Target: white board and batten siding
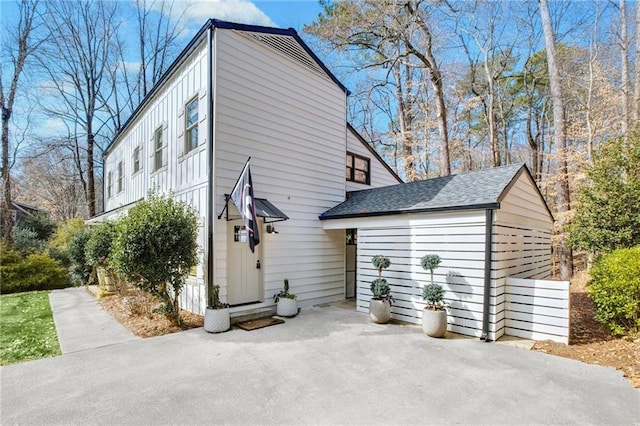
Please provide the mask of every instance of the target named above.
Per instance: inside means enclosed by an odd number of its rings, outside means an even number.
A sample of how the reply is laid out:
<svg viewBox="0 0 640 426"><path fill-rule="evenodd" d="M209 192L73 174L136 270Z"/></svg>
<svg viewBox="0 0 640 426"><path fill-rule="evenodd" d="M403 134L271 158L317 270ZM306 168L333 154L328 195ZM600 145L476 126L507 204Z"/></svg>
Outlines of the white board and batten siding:
<svg viewBox="0 0 640 426"><path fill-rule="evenodd" d="M146 197L151 188L161 194L173 193L174 197L192 206L198 211L199 221L198 245L205 248L206 224L206 190L208 175L207 160L207 115L206 98L207 54L206 43L202 42L187 59L147 102L145 106L118 137L109 151L105 164L105 194L107 194L107 172L113 172L113 197L105 197L105 211L117 211L120 206L131 206L137 201ZM197 268L197 275L189 277L181 298L181 307L197 313L204 313L204 251L200 250L200 264ZM185 120L184 113L186 103L194 98L198 98L198 147L186 154L184 140ZM154 171L155 131L162 127L164 145L163 166ZM117 193L117 167L121 160L124 166L124 189ZM137 146L141 149L141 170L133 175L133 153Z"/></svg>
<svg viewBox="0 0 640 426"><path fill-rule="evenodd" d="M350 181L346 181L346 191L354 191L399 184L400 183L396 178L378 159L365 145L366 143L351 127L347 127L347 151L361 156L370 159L370 185Z"/></svg>
<svg viewBox="0 0 640 426"><path fill-rule="evenodd" d="M377 276L377 271L371 263L371 257L380 254L390 257L391 265L382 275L390 284L392 294L396 301L392 307L391 314L392 318L416 324L420 323L425 303L421 296L423 287L430 282L430 273L421 268L420 259L427 254L438 254L443 262L434 272L434 282L442 285L446 292L445 299L450 305L448 320L448 331L479 337L482 332L482 322L484 283L485 211L479 210L425 214L416 214L335 220L329 221L326 225L358 228L357 263L357 311L368 312L368 305L371 297L370 284ZM490 331L495 332L495 303L491 302Z"/></svg>
<svg viewBox="0 0 640 426"><path fill-rule="evenodd" d="M535 340L550 340L566 344L569 344L569 329L570 323L569 312L569 281L538 280L513 278L507 278L505 289L505 334Z"/></svg>
<svg viewBox="0 0 640 426"><path fill-rule="evenodd" d="M507 329L506 306L506 284L508 277L544 280L550 278L552 265L551 252L551 244L553 220L549 213L532 180L528 174L522 173L510 188L508 192L500 202L500 208L494 212L492 259L492 286L495 290L495 295L497 299L496 314L496 338L509 333Z"/></svg>
<svg viewBox="0 0 640 426"><path fill-rule="evenodd" d="M224 194L230 193L247 159L251 156L251 169L255 196L267 199L288 216L289 220L276 223L278 234L267 234L263 225L261 237L263 284L263 305L272 305L272 296L283 288L283 280L287 277L301 307L344 299L344 231L326 231L318 219L319 214L345 200L345 114L346 94L324 74L317 73L290 56L240 31L217 31L215 38L216 64L215 87L215 205L218 213L224 207ZM222 296L226 297L227 255L227 225L224 218L215 222L215 281L222 286Z"/></svg>

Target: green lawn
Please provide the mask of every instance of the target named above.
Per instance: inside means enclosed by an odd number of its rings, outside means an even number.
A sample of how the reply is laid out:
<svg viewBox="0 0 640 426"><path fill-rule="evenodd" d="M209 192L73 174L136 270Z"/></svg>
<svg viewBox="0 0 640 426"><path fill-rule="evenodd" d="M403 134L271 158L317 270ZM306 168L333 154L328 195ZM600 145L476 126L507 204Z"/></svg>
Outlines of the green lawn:
<svg viewBox="0 0 640 426"><path fill-rule="evenodd" d="M0 295L0 365L4 365L24 361L59 355L61 354L51 308L49 302L48 292L44 291Z"/></svg>

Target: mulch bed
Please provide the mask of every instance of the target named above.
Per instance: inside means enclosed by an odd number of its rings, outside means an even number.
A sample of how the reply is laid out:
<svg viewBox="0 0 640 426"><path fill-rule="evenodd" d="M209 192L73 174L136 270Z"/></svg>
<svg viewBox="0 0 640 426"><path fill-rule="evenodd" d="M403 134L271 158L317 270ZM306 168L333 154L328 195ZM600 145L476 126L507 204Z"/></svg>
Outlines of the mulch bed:
<svg viewBox="0 0 640 426"><path fill-rule="evenodd" d="M586 284L588 277L584 273L572 280L570 290L570 344L566 345L549 341L538 342L534 345L533 350L573 359L592 364L610 366L622 371L627 378L631 381L634 387L640 388L640 337L633 338L629 337L619 338L614 337L594 319L594 307L587 294Z"/></svg>
<svg viewBox="0 0 640 426"><path fill-rule="evenodd" d="M182 327L175 325L163 315L152 311L160 305L158 303L151 300L145 295L133 291L127 296L116 294L99 299L99 304L127 329L135 335L143 338L163 335L182 331L193 328L202 327L204 322L204 317L187 311L182 310L181 314L183 321Z"/></svg>

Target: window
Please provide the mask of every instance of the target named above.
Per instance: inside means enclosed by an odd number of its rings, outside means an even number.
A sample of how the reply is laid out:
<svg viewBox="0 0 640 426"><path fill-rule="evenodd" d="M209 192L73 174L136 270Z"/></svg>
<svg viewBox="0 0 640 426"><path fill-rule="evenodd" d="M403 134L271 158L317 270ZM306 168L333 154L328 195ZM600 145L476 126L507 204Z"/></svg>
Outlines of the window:
<svg viewBox="0 0 640 426"><path fill-rule="evenodd" d="M185 139L185 153L189 152L196 148L198 144L198 100L199 99L195 98L188 102L186 108Z"/></svg>
<svg viewBox="0 0 640 426"><path fill-rule="evenodd" d="M138 146L134 149L133 156L133 174L137 173L141 169L140 152L141 151L140 146Z"/></svg>
<svg viewBox="0 0 640 426"><path fill-rule="evenodd" d="M351 153L347 153L346 172L346 180L365 184L370 184L370 159Z"/></svg>
<svg viewBox="0 0 640 426"><path fill-rule="evenodd" d="M118 193L122 191L123 189L123 163L124 162L120 161L117 168L118 173L117 180L117 191Z"/></svg>
<svg viewBox="0 0 640 426"><path fill-rule="evenodd" d="M108 172L107 181L107 198L111 198L112 197L113 181L113 174L112 172Z"/></svg>
<svg viewBox="0 0 640 426"><path fill-rule="evenodd" d="M163 140L163 135L162 126L155 131L154 139L155 143L154 154L154 171L156 171L163 167L164 163L163 146L164 145Z"/></svg>

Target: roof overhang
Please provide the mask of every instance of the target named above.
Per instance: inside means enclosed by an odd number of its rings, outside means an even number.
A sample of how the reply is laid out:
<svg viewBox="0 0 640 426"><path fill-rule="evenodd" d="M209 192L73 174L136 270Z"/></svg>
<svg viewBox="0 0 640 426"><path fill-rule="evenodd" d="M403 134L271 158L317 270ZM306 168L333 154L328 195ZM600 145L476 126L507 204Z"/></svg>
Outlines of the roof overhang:
<svg viewBox="0 0 640 426"><path fill-rule="evenodd" d="M264 223L270 223L288 220L290 218L269 201L267 199L254 197L255 202L256 216L264 219ZM241 219L241 215L229 215L229 204L230 198L228 194L225 194L225 206L222 211L218 216L218 219L221 219L226 211L225 219L228 221Z"/></svg>
<svg viewBox="0 0 640 426"><path fill-rule="evenodd" d="M328 215L324 213L318 218L323 221L330 220L341 219L360 218L386 216L425 213L434 213L454 211L476 210L499 209L500 205L497 201L494 203L467 205L426 208L420 209L410 209L391 211L364 212L353 214L344 214Z"/></svg>

